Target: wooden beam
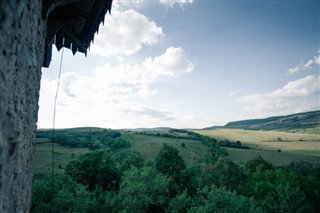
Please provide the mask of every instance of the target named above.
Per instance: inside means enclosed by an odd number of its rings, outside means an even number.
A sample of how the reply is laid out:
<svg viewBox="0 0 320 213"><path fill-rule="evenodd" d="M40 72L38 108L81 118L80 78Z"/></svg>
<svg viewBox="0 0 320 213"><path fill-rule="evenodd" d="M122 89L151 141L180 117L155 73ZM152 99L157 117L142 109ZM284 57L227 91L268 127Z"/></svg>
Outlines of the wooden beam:
<svg viewBox="0 0 320 213"><path fill-rule="evenodd" d="M77 48L85 52L86 52L86 48L87 49L84 42L80 40L78 36L73 33L73 32L68 29L69 28L64 27L62 30L62 32L66 34L70 39L72 42L73 43L77 46Z"/></svg>
<svg viewBox="0 0 320 213"><path fill-rule="evenodd" d="M49 0L49 1L44 0L43 7L43 9L42 14L44 19L47 20L48 17L55 8L58 7L63 6L74 3L80 1L78 0L59 0L55 1Z"/></svg>

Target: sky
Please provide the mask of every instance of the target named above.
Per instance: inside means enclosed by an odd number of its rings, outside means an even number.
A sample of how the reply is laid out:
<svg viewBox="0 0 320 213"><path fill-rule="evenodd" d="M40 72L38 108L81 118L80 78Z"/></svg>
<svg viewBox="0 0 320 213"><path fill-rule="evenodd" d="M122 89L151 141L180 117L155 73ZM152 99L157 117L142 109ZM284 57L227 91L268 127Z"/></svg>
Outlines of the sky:
<svg viewBox="0 0 320 213"><path fill-rule="evenodd" d="M320 1L260 1L166 0L138 0L132 1L114 0L111 13L106 15L104 27L101 25L87 56L81 53L75 55L68 49L58 51L53 47L53 57L49 68L42 69L38 122L38 128L53 128L54 102L58 79L61 56L63 51L60 85L57 98L55 128L86 127L97 127L118 129L125 128L169 127L176 128L201 128L225 124L231 121L266 117L318 110L320 109Z"/></svg>

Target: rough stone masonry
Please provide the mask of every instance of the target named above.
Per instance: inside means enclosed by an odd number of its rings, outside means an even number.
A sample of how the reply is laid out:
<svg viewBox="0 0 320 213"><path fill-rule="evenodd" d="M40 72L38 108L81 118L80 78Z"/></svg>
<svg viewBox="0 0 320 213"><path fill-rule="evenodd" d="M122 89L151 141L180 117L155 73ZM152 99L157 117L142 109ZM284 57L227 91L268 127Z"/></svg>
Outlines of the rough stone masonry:
<svg viewBox="0 0 320 213"><path fill-rule="evenodd" d="M41 7L42 1L36 0L0 0L0 126L0 212L29 212L30 206L32 182L32 167L34 151L37 116L41 73L41 69L43 60L45 31L45 23L41 17Z"/></svg>

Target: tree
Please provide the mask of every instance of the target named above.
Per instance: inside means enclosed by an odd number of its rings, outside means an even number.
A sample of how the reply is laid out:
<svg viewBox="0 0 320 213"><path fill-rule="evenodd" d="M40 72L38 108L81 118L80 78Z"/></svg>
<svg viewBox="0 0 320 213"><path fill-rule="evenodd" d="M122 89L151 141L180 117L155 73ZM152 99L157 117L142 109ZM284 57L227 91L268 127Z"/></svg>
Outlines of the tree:
<svg viewBox="0 0 320 213"><path fill-rule="evenodd" d="M267 212L311 212L304 209L310 209L308 202L311 202L306 199L305 195L306 188L303 192L304 185L308 183L308 179L291 172L287 172L280 168L272 170L264 170L266 171L258 170L248 175L246 191L244 192L249 196L253 196L257 201L264 209ZM313 191L317 191L317 184L313 184ZM295 207L294 211L287 211L286 209L290 210L294 205Z"/></svg>
<svg viewBox="0 0 320 213"><path fill-rule="evenodd" d="M203 177L203 181L205 185L210 186L213 184L218 187L226 187L226 189L231 190L236 190L240 184L241 184L245 177L241 170L240 169L239 165L236 164L229 159L230 158L222 157L224 158L219 158L217 162L214 164L208 164L205 168L204 174Z"/></svg>
<svg viewBox="0 0 320 213"><path fill-rule="evenodd" d="M144 160L139 152L137 152L129 150L122 150L122 151L115 153L115 159L119 168L119 170L120 176L124 172L132 167L141 168L142 168L144 164Z"/></svg>
<svg viewBox="0 0 320 213"><path fill-rule="evenodd" d="M156 155L155 162L155 168L163 174L167 175L177 182L181 181L180 180L181 171L186 168L185 163L180 154L179 155L179 150L166 144L165 143L157 156Z"/></svg>
<svg viewBox="0 0 320 213"><path fill-rule="evenodd" d="M180 194L179 194L175 197L169 202L168 207L166 210L166 212L174 213L178 213L187 212L187 209L191 207L192 205L192 198L188 195L187 191L184 191Z"/></svg>
<svg viewBox="0 0 320 213"><path fill-rule="evenodd" d="M92 201L90 197L90 192L81 184L77 183L68 176L60 175L56 175L54 184L53 191L52 194L51 187L51 182L47 180L36 180L34 184L33 191L33 195L31 211L35 213L50 212L64 213L65 212L76 212L83 213L90 212L89 205Z"/></svg>
<svg viewBox="0 0 320 213"><path fill-rule="evenodd" d="M115 166L115 162L110 154L102 151L88 153L83 155L77 160L73 161L67 165L65 173L71 177L76 181L83 184L88 187L89 190L93 190L97 185L101 186L104 190L108 190L117 188L119 179L118 172Z"/></svg>
<svg viewBox="0 0 320 213"><path fill-rule="evenodd" d="M274 205L274 212L283 213L297 213L312 212L311 208L307 202L306 201L305 195L303 192L302 193L298 187L291 187L291 186L287 184L285 185L280 185L276 186L276 199L273 205Z"/></svg>
<svg viewBox="0 0 320 213"><path fill-rule="evenodd" d="M209 212L230 213L237 213L241 212L252 213L259 213L263 211L255 202L252 198L248 198L234 193L229 191L224 188L218 188L214 186L209 187L211 188L206 187L198 192L197 196L193 199L194 203L193 202L194 207L190 208L188 212L193 213L205 213Z"/></svg>
<svg viewBox="0 0 320 213"><path fill-rule="evenodd" d="M245 164L245 167L248 172L254 172L258 170L265 171L265 170L269 170L273 169L273 168L272 164L265 160L264 160L260 155L255 158L249 161Z"/></svg>
<svg viewBox="0 0 320 213"><path fill-rule="evenodd" d="M160 173L152 167L146 167L139 169L133 167L126 171L123 175L118 196L119 202L119 211L126 212L147 212L145 211L156 212L163 211L168 201L167 195L167 191L169 184L170 179Z"/></svg>

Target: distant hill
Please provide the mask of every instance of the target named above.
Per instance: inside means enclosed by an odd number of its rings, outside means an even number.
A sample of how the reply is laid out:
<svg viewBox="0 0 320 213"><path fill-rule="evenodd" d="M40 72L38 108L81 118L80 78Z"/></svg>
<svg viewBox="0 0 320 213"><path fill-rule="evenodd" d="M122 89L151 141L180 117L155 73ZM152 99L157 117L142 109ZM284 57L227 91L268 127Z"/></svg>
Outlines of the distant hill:
<svg viewBox="0 0 320 213"><path fill-rule="evenodd" d="M229 122L224 126L218 128L246 129L244 130L267 130L284 131L293 132L316 133L320 133L320 111L313 111L307 112L294 114L283 116L278 116L260 119L254 119L237 121ZM208 129L215 129L218 127L209 127Z"/></svg>
<svg viewBox="0 0 320 213"><path fill-rule="evenodd" d="M122 130L137 131L139 132L144 131L148 132L151 131L167 131L173 128L169 127L156 127L154 128L134 128L124 129Z"/></svg>

